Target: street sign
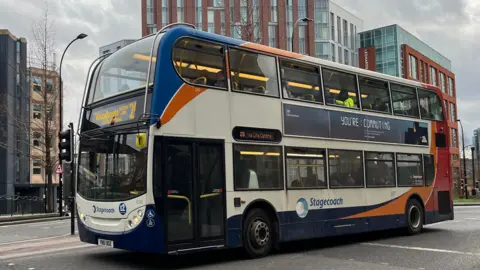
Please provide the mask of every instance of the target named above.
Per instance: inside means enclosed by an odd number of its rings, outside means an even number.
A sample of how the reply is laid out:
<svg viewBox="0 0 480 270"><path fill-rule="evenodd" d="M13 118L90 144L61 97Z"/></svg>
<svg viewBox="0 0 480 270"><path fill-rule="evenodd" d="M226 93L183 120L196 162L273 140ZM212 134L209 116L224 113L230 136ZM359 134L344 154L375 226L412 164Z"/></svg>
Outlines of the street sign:
<svg viewBox="0 0 480 270"><path fill-rule="evenodd" d="M59 164L57 164L56 170L56 174L63 174L62 166Z"/></svg>

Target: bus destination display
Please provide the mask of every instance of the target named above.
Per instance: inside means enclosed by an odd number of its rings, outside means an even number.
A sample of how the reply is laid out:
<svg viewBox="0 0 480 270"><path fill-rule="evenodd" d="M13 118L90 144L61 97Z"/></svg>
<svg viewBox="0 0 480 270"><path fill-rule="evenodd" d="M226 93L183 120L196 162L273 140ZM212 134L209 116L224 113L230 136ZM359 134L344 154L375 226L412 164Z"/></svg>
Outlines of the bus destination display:
<svg viewBox="0 0 480 270"><path fill-rule="evenodd" d="M138 119L139 115L143 112L143 96L139 96L130 99L124 100L117 102L101 107L93 109L91 114L90 121L93 124L99 127L103 127L109 125L113 125L122 124L126 122L130 122Z"/></svg>
<svg viewBox="0 0 480 270"><path fill-rule="evenodd" d="M316 108L306 107L288 104L284 104L284 118L285 134L303 136L364 141L371 141L415 145L421 145L428 146L428 124L420 122L365 115L339 111L332 111Z"/></svg>
<svg viewBox="0 0 480 270"><path fill-rule="evenodd" d="M275 142L280 142L282 136L280 130L266 129L257 128L243 127L235 127L232 132L234 139L241 141L252 141Z"/></svg>

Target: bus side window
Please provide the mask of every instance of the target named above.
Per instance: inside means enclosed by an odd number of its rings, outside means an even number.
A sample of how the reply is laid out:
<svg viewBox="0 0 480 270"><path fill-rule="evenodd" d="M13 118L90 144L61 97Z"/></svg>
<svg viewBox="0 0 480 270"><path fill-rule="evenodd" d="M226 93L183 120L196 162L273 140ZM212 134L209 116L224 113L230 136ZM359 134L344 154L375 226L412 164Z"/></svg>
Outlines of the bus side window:
<svg viewBox="0 0 480 270"><path fill-rule="evenodd" d="M358 101L356 76L355 75L332 70L327 69L323 68L322 71L325 96L327 104L332 105L336 105L343 106L351 108L359 108Z"/></svg>
<svg viewBox="0 0 480 270"><path fill-rule="evenodd" d="M284 96L290 98L318 102L323 104L323 98L320 83L320 76L318 67L300 63L293 62L288 60L281 60L280 62L281 68L282 88Z"/></svg>
<svg viewBox="0 0 480 270"><path fill-rule="evenodd" d="M362 107L364 110L368 110L389 113L391 112L390 103L390 98L389 91L388 82L359 76L359 83L362 103Z"/></svg>
<svg viewBox="0 0 480 270"><path fill-rule="evenodd" d="M390 84L393 103L393 109L395 115L419 117L418 106L418 102L415 88L394 84Z"/></svg>
<svg viewBox="0 0 480 270"><path fill-rule="evenodd" d="M227 89L227 80L225 68L224 47L221 45L189 38L185 38L176 42L173 51L173 64L180 77L189 83L197 85L203 85L211 87Z"/></svg>

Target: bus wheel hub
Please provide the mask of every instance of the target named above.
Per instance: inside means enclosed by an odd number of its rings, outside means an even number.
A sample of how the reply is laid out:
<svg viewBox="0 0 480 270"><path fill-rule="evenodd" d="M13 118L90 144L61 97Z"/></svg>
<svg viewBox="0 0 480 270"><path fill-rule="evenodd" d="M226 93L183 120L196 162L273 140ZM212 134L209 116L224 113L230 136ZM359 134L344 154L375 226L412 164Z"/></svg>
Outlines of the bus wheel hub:
<svg viewBox="0 0 480 270"><path fill-rule="evenodd" d="M258 246L258 247L262 247L266 245L268 243L270 236L270 232L268 227L266 223L262 221L255 221L252 226L252 235L253 237L252 242Z"/></svg>

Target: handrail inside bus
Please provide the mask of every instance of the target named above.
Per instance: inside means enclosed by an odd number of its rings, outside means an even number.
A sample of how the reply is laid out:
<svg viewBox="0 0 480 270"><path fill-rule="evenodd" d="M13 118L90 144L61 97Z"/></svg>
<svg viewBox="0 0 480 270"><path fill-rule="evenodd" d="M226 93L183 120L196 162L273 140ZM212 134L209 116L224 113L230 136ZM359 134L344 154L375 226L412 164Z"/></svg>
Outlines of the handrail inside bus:
<svg viewBox="0 0 480 270"><path fill-rule="evenodd" d="M94 60L90 66L88 71L87 73L87 77L86 81L83 95L81 105L81 109L78 122L77 129L77 135L79 135L80 134L81 120L84 110L85 106L85 101L88 91L90 79L94 77L94 72L91 73L91 71L94 66L95 63L97 67L99 61L103 58L105 58L111 55L113 53L108 53L103 55L102 55Z"/></svg>
<svg viewBox="0 0 480 270"><path fill-rule="evenodd" d="M168 198L177 199L179 199L186 200L188 205L189 224L191 224L192 223L191 218L192 220L191 213L191 203L188 197L179 195L168 195Z"/></svg>
<svg viewBox="0 0 480 270"><path fill-rule="evenodd" d="M150 77L152 62L153 54L157 38L161 33L165 32L165 30L172 27L181 25L186 26L193 27L191 28L195 29L197 28L193 25L188 23L178 22L177 23L173 23L165 26L157 32L154 39L152 44L150 53L149 62L147 73L147 84L145 88L144 106L144 110L143 114L145 115L146 114L147 102L148 89L149 87Z"/></svg>

